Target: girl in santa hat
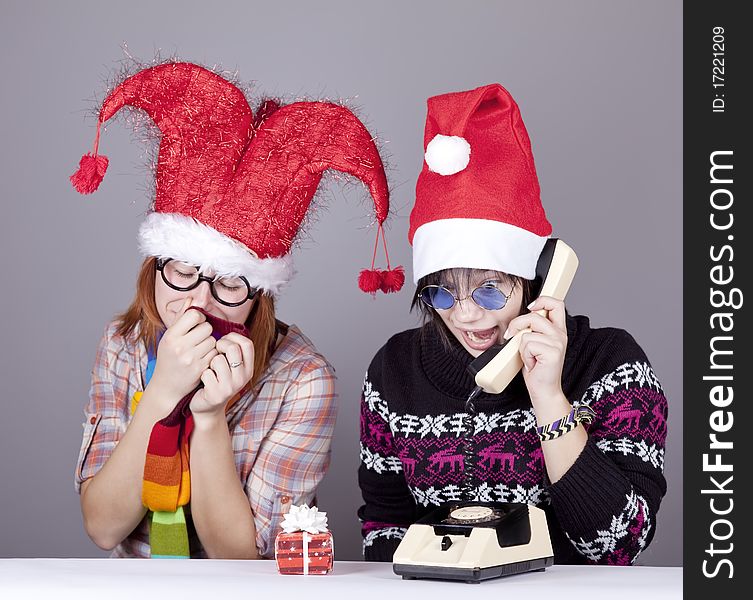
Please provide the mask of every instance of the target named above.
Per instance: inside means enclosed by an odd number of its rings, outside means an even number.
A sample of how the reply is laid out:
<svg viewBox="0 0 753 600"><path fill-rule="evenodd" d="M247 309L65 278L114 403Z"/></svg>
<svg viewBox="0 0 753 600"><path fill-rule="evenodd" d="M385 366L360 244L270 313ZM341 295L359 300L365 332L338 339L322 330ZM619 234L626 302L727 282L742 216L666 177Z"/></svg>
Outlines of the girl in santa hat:
<svg viewBox="0 0 753 600"><path fill-rule="evenodd" d="M100 109L94 152L84 156L71 182L82 193L94 192L102 179L108 160L97 152L101 125L126 105L143 110L161 130L154 205L138 232L140 249L144 257L131 307L106 327L97 352L76 475L86 531L97 545L120 557L198 557L253 558L274 556L274 537L290 505L311 503L329 464L330 444L335 422L335 370L299 329L275 319L274 297L293 274L289 251L325 169L334 168L361 179L373 195L380 232L388 210L387 184L380 157L368 131L350 110L327 102L298 102L282 107L269 100L254 115L240 89L223 78L193 63L171 62L139 71L112 90Z"/></svg>
<svg viewBox="0 0 753 600"><path fill-rule="evenodd" d="M663 390L644 352L627 332L612 328L591 328L588 317L568 315L563 301L540 291L536 270L540 258L550 250L552 229L544 213L530 143L516 103L502 86L494 84L471 90L429 98L425 134L425 163L418 179L410 226L416 294L412 305L426 317L424 326L394 335L375 355L365 377L361 406L361 460L359 482L365 504L359 508L366 560L389 561L409 526L440 505L473 502L519 502L539 506L546 512L556 563L632 564L654 537L658 509L667 487L663 475L667 406ZM480 354L511 339L521 370L500 393L489 393L480 389L469 366Z"/></svg>

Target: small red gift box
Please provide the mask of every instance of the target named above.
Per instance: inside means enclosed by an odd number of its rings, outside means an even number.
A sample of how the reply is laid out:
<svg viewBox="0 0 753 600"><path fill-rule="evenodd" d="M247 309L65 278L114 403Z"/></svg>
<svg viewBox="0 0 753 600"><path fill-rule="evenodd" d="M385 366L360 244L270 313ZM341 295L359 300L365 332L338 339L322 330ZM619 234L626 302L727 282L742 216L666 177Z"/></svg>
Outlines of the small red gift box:
<svg viewBox="0 0 753 600"><path fill-rule="evenodd" d="M291 533L280 532L277 536L275 542L275 554L278 570L281 574L295 574L299 575L320 574L327 574L332 570L334 559L334 550L332 533L328 531L321 533L312 534L305 531L298 531Z"/></svg>

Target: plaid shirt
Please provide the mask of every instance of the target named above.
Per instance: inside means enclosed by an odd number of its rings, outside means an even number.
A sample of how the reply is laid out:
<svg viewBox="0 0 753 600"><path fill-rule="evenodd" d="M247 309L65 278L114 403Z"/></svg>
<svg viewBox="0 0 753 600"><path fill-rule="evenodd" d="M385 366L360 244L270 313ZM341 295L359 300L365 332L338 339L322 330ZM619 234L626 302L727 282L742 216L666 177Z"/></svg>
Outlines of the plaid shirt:
<svg viewBox="0 0 753 600"><path fill-rule="evenodd" d="M331 441L336 419L335 370L296 326L292 326L272 356L267 370L255 387L232 406L227 415L237 470L254 515L257 545L261 556L274 557L274 541L284 515L292 504L312 503L317 487L329 466ZM129 404L134 393L143 389L148 354L144 345L115 335L116 323L112 322L107 327L98 348L93 372L88 404L85 410L84 433L75 473L75 487L79 493L82 482L93 477L106 462L131 420ZM114 549L112 557L149 557L149 525L146 517L129 536ZM188 518L192 558L206 556Z"/></svg>

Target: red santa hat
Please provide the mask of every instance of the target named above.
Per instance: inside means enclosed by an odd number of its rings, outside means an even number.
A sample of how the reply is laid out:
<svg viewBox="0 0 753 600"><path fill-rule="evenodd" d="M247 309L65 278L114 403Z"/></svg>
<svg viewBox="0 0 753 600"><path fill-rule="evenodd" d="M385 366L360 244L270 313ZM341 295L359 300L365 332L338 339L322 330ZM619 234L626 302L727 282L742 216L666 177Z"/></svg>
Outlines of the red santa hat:
<svg viewBox="0 0 753 600"><path fill-rule="evenodd" d="M490 84L473 90L446 94L429 98L424 140L425 161L417 182L415 204L410 216L409 240L413 247L413 282L427 275L444 269L461 267L493 270L534 280L536 263L552 228L544 213L530 142L517 105L508 92L500 84Z"/></svg>
<svg viewBox="0 0 753 600"><path fill-rule="evenodd" d="M139 229L139 248L145 256L179 259L224 276L245 276L251 285L273 295L291 278L293 271L290 251L325 169L334 169L358 177L368 188L374 202L378 242L389 208L389 193L382 161L371 135L357 117L345 107L330 102L298 102L281 107L274 101L265 101L255 117L242 91L224 78L198 65L182 62L171 62L139 71L111 90L100 110L93 152L85 155L71 181L81 194L95 191L104 176L109 160L98 152L101 126L127 104L145 111L162 133L156 167L156 191L153 208ZM403 281L402 267L390 268L388 259L388 270L374 269L362 271L359 284L364 291L398 291Z"/></svg>

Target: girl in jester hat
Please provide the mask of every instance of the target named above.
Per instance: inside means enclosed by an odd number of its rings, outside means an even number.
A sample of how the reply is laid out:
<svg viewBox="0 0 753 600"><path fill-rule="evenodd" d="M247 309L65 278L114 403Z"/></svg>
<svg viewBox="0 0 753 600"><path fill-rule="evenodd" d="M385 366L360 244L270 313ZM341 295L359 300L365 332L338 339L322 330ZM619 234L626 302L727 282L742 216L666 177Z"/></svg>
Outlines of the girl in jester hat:
<svg viewBox="0 0 753 600"><path fill-rule="evenodd" d="M542 206L530 142L516 102L500 84L493 84L470 90L429 98L425 132L425 161L417 182L409 233L413 251L414 306L424 315L424 326L394 335L376 354L366 373L361 403L361 459L359 481L364 503L359 510L366 560L389 561L409 526L440 505L468 502L523 502L541 507L547 515L556 563L632 564L656 532L657 513L667 487L663 474L667 410L664 392L644 352L627 332L613 328L591 328L588 317L568 315L563 301L538 293L535 270L553 232ZM488 349L511 339L520 343L512 357L523 367L505 389L480 393L468 401L477 384L468 365Z"/></svg>
<svg viewBox="0 0 753 600"><path fill-rule="evenodd" d="M84 156L71 180L80 193L92 193L102 180L108 160L98 153L100 127L126 105L145 112L161 132L156 168L154 205L139 229L139 247L145 258L138 277L135 297L129 308L106 327L97 352L76 475L86 531L96 544L118 557L187 557L255 558L274 556L274 538L289 506L311 502L328 466L335 418L335 374L331 365L299 329L275 319L275 297L293 273L290 250L325 169L336 169L362 180L373 198L379 237L389 206L385 172L371 135L348 109L328 102L298 102L284 106L267 100L254 114L242 92L223 77L191 63L172 62L141 70L114 87L100 108L94 151ZM402 285L402 269L373 269L362 272L361 288L394 292Z"/></svg>

